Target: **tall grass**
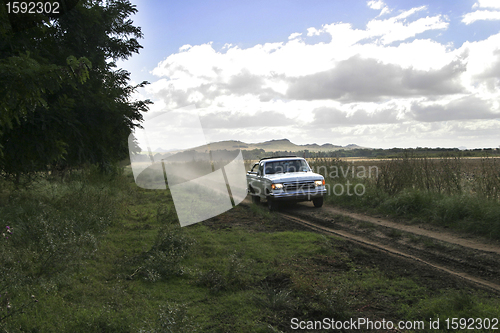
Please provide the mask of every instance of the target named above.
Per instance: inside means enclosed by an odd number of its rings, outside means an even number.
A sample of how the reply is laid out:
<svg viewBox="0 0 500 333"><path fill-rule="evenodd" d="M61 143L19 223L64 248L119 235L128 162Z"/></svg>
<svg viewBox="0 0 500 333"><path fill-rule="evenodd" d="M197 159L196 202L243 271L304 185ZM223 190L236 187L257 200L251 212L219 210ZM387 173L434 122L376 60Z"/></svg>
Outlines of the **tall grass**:
<svg viewBox="0 0 500 333"><path fill-rule="evenodd" d="M19 188L12 187L6 182L0 197L0 229L3 229L0 240L0 323L16 315L26 311L26 307L35 305L38 301L38 297L33 290L39 290L39 285L52 286L46 288L54 288L66 278L87 258L96 250L99 237L113 220L119 206L118 194L122 179L118 176L103 176L90 169L74 174L71 182L54 181L48 178L41 178L27 186Z"/></svg>
<svg viewBox="0 0 500 333"><path fill-rule="evenodd" d="M428 222L500 240L500 160L495 158L470 159L444 156L440 158L414 157L407 154L394 159L351 162L335 159L316 159L310 161L311 167L324 175L330 189L340 185L351 184L352 189L357 183L366 190L361 196L354 193L338 195L339 191L331 191L327 200L338 205L400 217L421 222ZM372 174L360 172L372 168ZM337 168L344 172L333 173Z"/></svg>

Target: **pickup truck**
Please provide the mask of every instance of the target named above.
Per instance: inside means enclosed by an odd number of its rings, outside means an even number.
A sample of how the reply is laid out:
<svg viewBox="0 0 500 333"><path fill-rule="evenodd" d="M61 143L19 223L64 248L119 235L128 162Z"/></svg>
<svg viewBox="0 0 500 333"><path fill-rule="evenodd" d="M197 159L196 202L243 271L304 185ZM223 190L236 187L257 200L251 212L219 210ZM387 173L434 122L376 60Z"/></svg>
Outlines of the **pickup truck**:
<svg viewBox="0 0 500 333"><path fill-rule="evenodd" d="M314 207L321 207L323 204L323 198L326 193L325 181L323 176L312 171L305 159L294 156L263 158L252 166L251 170L247 172L246 179L247 177L248 192L251 196L254 203L259 203L261 199L266 199L269 210L274 210L278 201L313 201Z"/></svg>

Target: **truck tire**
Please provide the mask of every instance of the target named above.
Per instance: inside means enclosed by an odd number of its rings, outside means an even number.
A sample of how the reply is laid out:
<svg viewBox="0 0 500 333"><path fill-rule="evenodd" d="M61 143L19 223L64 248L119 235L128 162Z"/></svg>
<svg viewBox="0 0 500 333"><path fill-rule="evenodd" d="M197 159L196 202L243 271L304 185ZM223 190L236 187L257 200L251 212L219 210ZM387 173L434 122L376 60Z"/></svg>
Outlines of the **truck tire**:
<svg viewBox="0 0 500 333"><path fill-rule="evenodd" d="M314 205L314 207L318 208L322 207L323 203L323 197L318 197L320 198L316 198L312 200Z"/></svg>
<svg viewBox="0 0 500 333"><path fill-rule="evenodd" d="M260 199L262 199L258 196L254 195L250 196L252 197L252 203L256 204L260 203Z"/></svg>

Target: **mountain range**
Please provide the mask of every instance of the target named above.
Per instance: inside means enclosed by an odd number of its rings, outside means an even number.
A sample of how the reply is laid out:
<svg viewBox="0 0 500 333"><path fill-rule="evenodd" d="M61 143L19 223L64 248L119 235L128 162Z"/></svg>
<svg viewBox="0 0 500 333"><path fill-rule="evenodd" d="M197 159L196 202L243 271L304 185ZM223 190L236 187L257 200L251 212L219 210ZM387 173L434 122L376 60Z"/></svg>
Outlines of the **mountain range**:
<svg viewBox="0 0 500 333"><path fill-rule="evenodd" d="M292 143L290 140L286 139L273 140L257 143L246 143L241 141L231 140L216 142L189 149L189 151L204 152L210 150L214 151L219 150L237 150L235 149L247 150L262 149L267 152L280 151L291 151L293 152L307 150L314 152L333 151L343 149L348 150L352 149L363 148L355 144L350 144L345 146L335 145L328 143L321 145L315 143L311 144L299 145ZM154 152L167 152L161 148L157 148ZM183 150L179 150L175 152L180 152ZM172 150L168 152L174 153Z"/></svg>

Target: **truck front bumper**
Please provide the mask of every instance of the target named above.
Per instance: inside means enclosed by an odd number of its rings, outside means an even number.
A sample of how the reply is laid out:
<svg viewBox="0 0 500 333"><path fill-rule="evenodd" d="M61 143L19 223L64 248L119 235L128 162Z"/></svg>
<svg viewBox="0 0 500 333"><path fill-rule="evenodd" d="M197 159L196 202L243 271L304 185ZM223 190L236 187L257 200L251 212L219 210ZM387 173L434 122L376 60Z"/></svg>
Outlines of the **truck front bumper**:
<svg viewBox="0 0 500 333"><path fill-rule="evenodd" d="M322 197L328 192L324 186L320 186L315 189L311 190L301 190L293 191L275 190L269 193L269 199L277 201L307 201L315 198Z"/></svg>

